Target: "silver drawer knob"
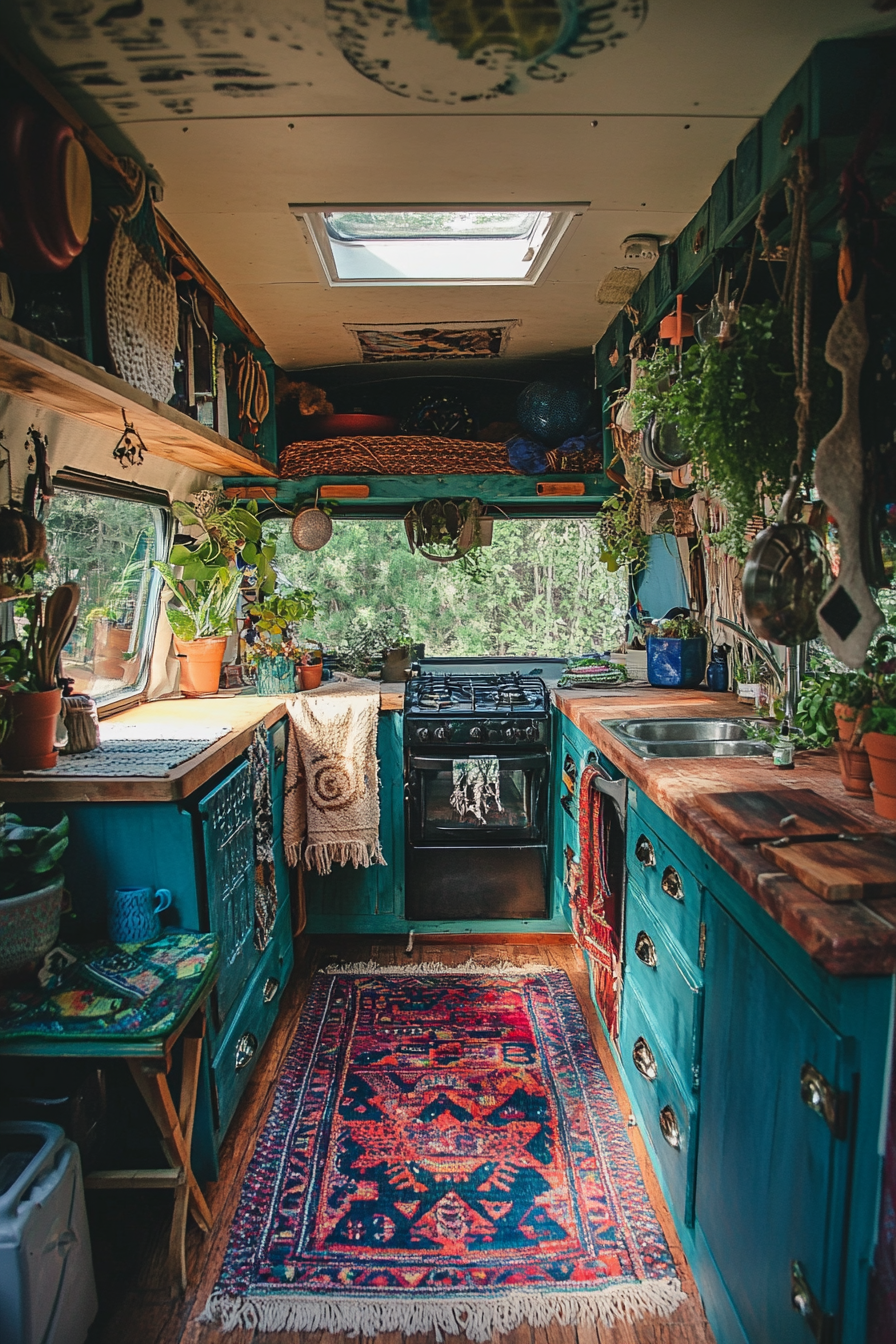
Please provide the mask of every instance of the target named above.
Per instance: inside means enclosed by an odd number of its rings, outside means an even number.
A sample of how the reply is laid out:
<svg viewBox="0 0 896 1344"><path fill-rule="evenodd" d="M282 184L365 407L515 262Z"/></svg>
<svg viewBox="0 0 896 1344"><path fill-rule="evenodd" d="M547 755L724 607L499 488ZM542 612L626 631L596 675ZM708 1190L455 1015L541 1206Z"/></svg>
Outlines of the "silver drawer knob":
<svg viewBox="0 0 896 1344"><path fill-rule="evenodd" d="M642 834L638 839L635 846L635 856L644 867L652 867L656 866L656 861L654 847L648 838Z"/></svg>
<svg viewBox="0 0 896 1344"><path fill-rule="evenodd" d="M632 1053L633 1062L640 1073L649 1081L655 1081L658 1075L658 1071L655 1057L649 1045L643 1037L638 1037L633 1046Z"/></svg>
<svg viewBox="0 0 896 1344"><path fill-rule="evenodd" d="M236 1045L234 1066L236 1072L241 1071L251 1060L258 1047L258 1039L250 1032L246 1032L238 1041Z"/></svg>
<svg viewBox="0 0 896 1344"><path fill-rule="evenodd" d="M642 930L637 933L635 941L635 955L647 966L653 968L657 967L657 958L655 944L646 931Z"/></svg>
<svg viewBox="0 0 896 1344"><path fill-rule="evenodd" d="M660 1129L663 1137L670 1146L676 1149L681 1149L681 1135L676 1115L672 1107L668 1105L661 1109L659 1116Z"/></svg>
<svg viewBox="0 0 896 1344"><path fill-rule="evenodd" d="M662 889L669 896L678 901L684 901L684 890L682 880L678 872L672 866L668 866L664 871L661 882Z"/></svg>

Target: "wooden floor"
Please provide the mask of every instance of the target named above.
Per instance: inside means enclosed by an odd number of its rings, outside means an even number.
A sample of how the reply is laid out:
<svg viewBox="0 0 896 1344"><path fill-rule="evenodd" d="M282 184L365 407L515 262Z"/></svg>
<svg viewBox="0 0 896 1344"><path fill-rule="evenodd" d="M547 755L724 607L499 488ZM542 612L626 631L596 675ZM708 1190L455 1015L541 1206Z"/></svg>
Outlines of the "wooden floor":
<svg viewBox="0 0 896 1344"><path fill-rule="evenodd" d="M278 1075L315 970L328 962L374 960L382 964L429 961L459 964L474 954L479 961L549 962L568 971L625 1116L630 1109L590 1000L584 964L575 945L559 942L418 942L410 957L405 955L401 940L345 939L317 940L306 946L284 996L282 1009L222 1147L220 1180L205 1189L215 1220L214 1232L205 1239L191 1223L188 1246L190 1285L185 1296L172 1299L164 1279L171 1196L165 1192L87 1192L100 1310L87 1344L249 1344L256 1337L259 1344L343 1344L341 1335L279 1333L256 1336L255 1330L242 1329L226 1334L197 1320L215 1283L222 1262L245 1171L271 1105ZM628 1130L652 1199L670 1245L688 1301L672 1318L606 1327L521 1327L500 1338L502 1344L713 1344L713 1337L637 1129ZM434 1336L403 1336L379 1335L375 1344L434 1344Z"/></svg>

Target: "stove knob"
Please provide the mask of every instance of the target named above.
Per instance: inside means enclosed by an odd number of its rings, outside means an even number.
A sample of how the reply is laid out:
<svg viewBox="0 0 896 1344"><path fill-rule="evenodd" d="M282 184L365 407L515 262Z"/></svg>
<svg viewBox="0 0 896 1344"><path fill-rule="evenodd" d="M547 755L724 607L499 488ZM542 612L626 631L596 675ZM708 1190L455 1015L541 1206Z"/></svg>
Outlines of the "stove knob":
<svg viewBox="0 0 896 1344"><path fill-rule="evenodd" d="M440 725L434 729L434 738L439 741L444 741L450 737L450 728L446 725Z"/></svg>
<svg viewBox="0 0 896 1344"><path fill-rule="evenodd" d="M482 729L478 726L474 726L470 728L469 737L471 741L480 741L482 738Z"/></svg>
<svg viewBox="0 0 896 1344"><path fill-rule="evenodd" d="M534 725L529 725L525 731L525 735L528 740L536 740L538 737L538 728Z"/></svg>
<svg viewBox="0 0 896 1344"><path fill-rule="evenodd" d="M505 736L509 741L513 741L516 735L513 727L508 727L505 731Z"/></svg>
<svg viewBox="0 0 896 1344"><path fill-rule="evenodd" d="M422 727L417 730L417 736L418 740L424 742L429 739L429 731L426 727Z"/></svg>

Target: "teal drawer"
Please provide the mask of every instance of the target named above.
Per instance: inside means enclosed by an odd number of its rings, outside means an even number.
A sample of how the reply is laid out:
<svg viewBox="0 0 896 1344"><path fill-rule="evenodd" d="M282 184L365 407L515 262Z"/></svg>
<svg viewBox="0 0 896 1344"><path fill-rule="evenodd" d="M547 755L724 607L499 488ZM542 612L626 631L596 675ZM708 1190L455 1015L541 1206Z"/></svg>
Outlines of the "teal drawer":
<svg viewBox="0 0 896 1344"><path fill-rule="evenodd" d="M632 984L626 981L623 999L620 1051L628 1093L643 1133L653 1154L665 1193L674 1214L690 1227L694 1221L697 1110L693 1100L686 1095L668 1061L660 1034Z"/></svg>
<svg viewBox="0 0 896 1344"><path fill-rule="evenodd" d="M630 884L627 896L625 930L625 980L626 994L632 985L656 1024L661 1044L685 1091L697 1092L699 1085L700 1053L703 991L701 984L676 953L650 908Z"/></svg>
<svg viewBox="0 0 896 1344"><path fill-rule="evenodd" d="M220 1139L228 1126L278 1012L281 995L293 964L293 953L289 907L288 903L280 908L273 935L230 1018L212 1061L212 1077L217 1099L217 1126Z"/></svg>
<svg viewBox="0 0 896 1344"><path fill-rule="evenodd" d="M697 880L665 842L630 809L627 830L627 863L629 888L634 887L665 933L695 969L699 966L703 891Z"/></svg>

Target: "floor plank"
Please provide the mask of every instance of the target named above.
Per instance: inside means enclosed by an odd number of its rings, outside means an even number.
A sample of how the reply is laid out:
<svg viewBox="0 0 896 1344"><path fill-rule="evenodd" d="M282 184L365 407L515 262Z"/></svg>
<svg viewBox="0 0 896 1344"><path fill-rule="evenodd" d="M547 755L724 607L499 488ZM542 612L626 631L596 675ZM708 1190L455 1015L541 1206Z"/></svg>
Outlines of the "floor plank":
<svg viewBox="0 0 896 1344"><path fill-rule="evenodd" d="M631 1112L620 1077L591 1001L586 969L580 952L572 943L496 942L416 940L411 956L406 955L403 937L311 939L284 993L281 1010L220 1151L221 1177L206 1190L216 1224L207 1238L191 1225L188 1234L189 1288L183 1297L171 1299L164 1278L171 1197L165 1192L88 1192L88 1201L101 1304L100 1313L89 1334L88 1344L243 1344L350 1344L342 1334L281 1332L263 1335L241 1328L226 1335L198 1319L218 1277L246 1169L272 1103L278 1079L315 972L322 966L372 960L386 966L440 961L447 965L460 965L472 956L483 963L548 964L567 971L624 1116ZM525 1324L493 1341L502 1344L714 1344L696 1289L638 1130L630 1129L631 1140L651 1198L670 1245L688 1301L668 1320L653 1318L609 1327L552 1325L544 1329ZM434 1332L415 1335L381 1334L369 1344L435 1344ZM444 1344L466 1344L465 1337L450 1337Z"/></svg>

